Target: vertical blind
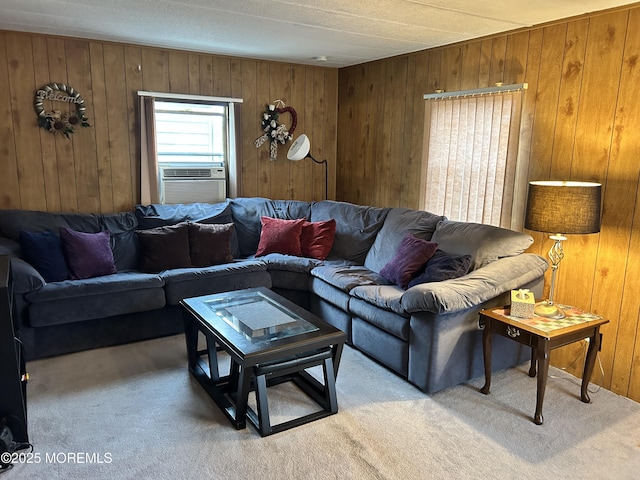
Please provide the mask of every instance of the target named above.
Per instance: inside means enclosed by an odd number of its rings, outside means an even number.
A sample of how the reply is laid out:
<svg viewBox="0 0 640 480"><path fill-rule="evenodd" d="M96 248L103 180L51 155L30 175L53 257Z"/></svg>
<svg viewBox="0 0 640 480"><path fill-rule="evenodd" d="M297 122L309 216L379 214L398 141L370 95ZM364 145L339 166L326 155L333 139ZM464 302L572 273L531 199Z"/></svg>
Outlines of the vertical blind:
<svg viewBox="0 0 640 480"><path fill-rule="evenodd" d="M424 210L444 215L453 220L482 223L511 228L516 227L512 213L516 186L518 142L521 111L522 90L501 89L487 93L484 88L482 93L426 96L424 164L426 172L423 176L422 201Z"/></svg>

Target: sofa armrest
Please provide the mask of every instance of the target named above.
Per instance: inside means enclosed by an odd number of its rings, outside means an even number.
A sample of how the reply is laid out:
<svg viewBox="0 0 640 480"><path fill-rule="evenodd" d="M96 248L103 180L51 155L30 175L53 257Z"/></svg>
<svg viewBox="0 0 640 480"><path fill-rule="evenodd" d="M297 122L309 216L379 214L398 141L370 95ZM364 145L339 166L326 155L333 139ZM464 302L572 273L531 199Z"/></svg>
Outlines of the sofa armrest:
<svg viewBox="0 0 640 480"><path fill-rule="evenodd" d="M471 272L463 277L439 282L419 284L407 290L401 298L401 305L408 313L423 311L431 312L437 314L457 312L480 304L510 290L519 288L543 276L548 267L547 261L539 255L526 253L517 256L502 258Z"/></svg>
<svg viewBox="0 0 640 480"><path fill-rule="evenodd" d="M46 284L46 282L38 271L30 264L21 258L21 251L19 243L6 237L0 237L0 255L6 255L10 256L14 289L14 294L23 294L40 288Z"/></svg>

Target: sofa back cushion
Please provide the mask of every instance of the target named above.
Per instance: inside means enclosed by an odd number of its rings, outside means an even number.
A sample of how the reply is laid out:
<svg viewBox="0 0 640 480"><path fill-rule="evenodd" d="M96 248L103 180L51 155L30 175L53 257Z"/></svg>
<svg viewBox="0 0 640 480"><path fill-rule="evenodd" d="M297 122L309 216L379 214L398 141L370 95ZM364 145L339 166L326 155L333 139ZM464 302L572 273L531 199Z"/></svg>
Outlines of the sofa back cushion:
<svg viewBox="0 0 640 480"><path fill-rule="evenodd" d="M96 233L107 230L111 237L111 246L116 267L119 271L132 269L136 268L138 254L135 233L138 223L133 212L121 212L105 214L58 213L14 209L10 210L0 210L0 236L7 237L19 243L20 231L35 232L51 231L58 235L61 227L65 227L75 231L89 233Z"/></svg>
<svg viewBox="0 0 640 480"><path fill-rule="evenodd" d="M395 256L400 244L407 234L411 233L416 237L425 240L431 240L434 232L438 223L447 218L442 216L433 214L425 211L413 210L405 208L392 208L386 217L383 225L376 237L374 242L366 257L364 265L372 271L378 272Z"/></svg>
<svg viewBox="0 0 640 480"><path fill-rule="evenodd" d="M302 219L309 220L311 206L309 202L290 200L273 200L258 197L254 198L236 198L230 200L232 216L237 232L240 256L246 257L252 255L256 252L260 240L261 226L261 217L267 217L288 220Z"/></svg>
<svg viewBox="0 0 640 480"><path fill-rule="evenodd" d="M489 225L445 220L438 223L436 230L432 237L432 241L438 243L440 249L449 254L472 256L472 271L501 258L518 255L524 252L533 242L533 238L529 235L523 233Z"/></svg>
<svg viewBox="0 0 640 480"><path fill-rule="evenodd" d="M178 223L187 221L210 224L227 224L232 222L231 209L230 205L228 201L213 204L207 203L173 204L161 204L137 205L134 211L138 221L138 229L145 229L154 228L162 226L174 225Z"/></svg>
<svg viewBox="0 0 640 480"><path fill-rule="evenodd" d="M333 244L328 256L328 260L346 260L355 264L362 265L381 228L390 209L357 205L345 202L339 202L327 200L313 203L311 207L311 221L314 222L335 219L336 223L336 230Z"/></svg>

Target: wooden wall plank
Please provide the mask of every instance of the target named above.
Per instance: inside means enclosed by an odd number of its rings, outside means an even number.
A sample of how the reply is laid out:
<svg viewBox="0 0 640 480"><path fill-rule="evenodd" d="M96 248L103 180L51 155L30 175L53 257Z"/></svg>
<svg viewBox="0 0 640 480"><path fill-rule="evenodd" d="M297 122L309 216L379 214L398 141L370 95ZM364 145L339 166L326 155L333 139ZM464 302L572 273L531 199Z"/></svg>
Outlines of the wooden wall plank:
<svg viewBox="0 0 640 480"><path fill-rule="evenodd" d="M215 96L229 97L231 94L231 65L230 58L224 57L211 56L212 66L212 82L213 80L212 94Z"/></svg>
<svg viewBox="0 0 640 480"><path fill-rule="evenodd" d="M19 35L8 35L6 39L6 47L12 110L12 116L18 164L18 177L20 184L20 206L25 209L46 210L45 188L42 164L40 142L34 140L39 138L37 119L33 112L33 101L35 93L34 68L32 51L30 38Z"/></svg>
<svg viewBox="0 0 640 480"><path fill-rule="evenodd" d="M14 139L15 135L12 116L11 91L9 77L9 61L0 62L0 175L0 208L4 209L21 207L20 198L20 185L18 177L18 167L17 156ZM0 32L0 55L8 59L8 55L6 45L8 35Z"/></svg>
<svg viewBox="0 0 640 480"><path fill-rule="evenodd" d="M78 211L77 181L75 171L75 154L72 142L59 134L54 137L57 160L58 180L60 192L60 209L64 211ZM61 39L49 38L47 44L49 59L49 69L50 77L48 83L68 83L67 60L65 40Z"/></svg>
<svg viewBox="0 0 640 480"><path fill-rule="evenodd" d="M268 103L272 103L280 99L286 106L290 106L291 91L290 78L291 80L290 67L286 65L277 64L270 67L270 91ZM269 162L269 176L271 179L280 178L289 178L291 165L286 156L289 144L282 145L278 144L277 153L277 159ZM288 182L272 182L270 184L270 197L277 199L288 199L290 196L289 186ZM291 124L291 116L288 114L280 114L278 122L285 124L288 128ZM268 149L267 145L260 148ZM256 119L256 124L260 124Z"/></svg>
<svg viewBox="0 0 640 480"><path fill-rule="evenodd" d="M299 66L292 66L290 71L291 81L290 106L296 111L297 117L297 125L293 134L294 142L301 134L305 133L306 124L305 111L304 107L306 96L306 68ZM305 190L305 170L304 165L309 159L293 162L286 160L289 164L289 179L288 190L291 198L295 198L308 200ZM283 147L285 160L286 158L286 152L290 148L290 143Z"/></svg>
<svg viewBox="0 0 640 480"><path fill-rule="evenodd" d="M594 17L590 21L577 122L574 152L576 161L572 163L571 179L596 181L606 184L608 168L613 168L613 162L610 163L613 126L627 22L628 11L621 11L616 13ZM624 271L625 255L619 256L620 247L614 225L618 224L621 213L609 208L616 194L604 188L604 209L610 222L604 222L600 235L571 236L566 249L566 255L579 255L580 262L569 262L560 274L558 288L562 295L557 298L571 304L579 304L610 319L611 323L603 327L603 363L606 367L605 372L610 373L613 355L621 296L621 275L614 274L602 284L600 276L610 268L612 272ZM565 353L565 359L574 358L578 347L574 346L558 351L559 356ZM609 246L599 251L599 242L603 242ZM585 300L583 292L591 292L591 298ZM604 385L609 386L611 377L607 376ZM622 239L625 250L628 243L628 239Z"/></svg>
<svg viewBox="0 0 640 480"><path fill-rule="evenodd" d="M640 112L636 105L640 91L640 72L636 66L640 45L640 34L632 26L626 33L620 75L620 86L617 96L611 148L604 188L604 209L607 213L607 221L598 240L608 246L598 250L593 292L594 297L593 308L610 318L611 322L603 332L607 335L604 339L603 362L607 369L605 385L615 391L628 391L634 349L636 344L637 316L629 302L629 288L638 285L640 276L633 267L634 254L630 247L634 215L634 210L629 207L629 200L637 198L640 167L637 159L640 152L634 127L640 124ZM628 25L636 25L640 17L640 11L629 12ZM625 29L618 23L616 27L619 35L624 34ZM610 78L610 86L616 85Z"/></svg>
<svg viewBox="0 0 640 480"><path fill-rule="evenodd" d="M102 44L91 42L89 48L91 66L92 98L92 119L91 124L95 134L95 142L97 161L99 188L99 211L112 212L115 207L113 197L113 187L111 167L111 157L108 134L109 130L106 99L107 95L107 88L104 67L104 56Z"/></svg>
<svg viewBox="0 0 640 480"><path fill-rule="evenodd" d="M170 51L168 55L169 91L173 93L189 94L189 56L185 52L175 51Z"/></svg>
<svg viewBox="0 0 640 480"><path fill-rule="evenodd" d="M131 183L130 182L131 190L130 195L127 200L133 203L139 202L141 197L140 178L140 160L141 156L140 149L140 124L138 91L145 90L144 83L144 72L147 66L142 64L142 53L140 48L129 46L124 46L124 69L119 71L114 72L114 74L119 74L125 81L124 99L126 99L126 108L119 111L121 116L128 120L127 128L128 138L127 149L129 160L129 164Z"/></svg>
<svg viewBox="0 0 640 480"><path fill-rule="evenodd" d="M56 151L55 136L43 128L39 128L39 132L42 157L41 156L43 170L45 189L44 187L47 209L54 210L60 210L60 188L58 178L58 168ZM40 37L32 38L32 46L34 65L34 75L36 90L50 83L49 62L49 58L46 38Z"/></svg>
<svg viewBox="0 0 640 480"><path fill-rule="evenodd" d="M327 152L329 149L324 146L322 142L327 126L325 122L327 117L325 114L325 100L326 102L324 87L325 83L324 70L319 68L311 68L310 72L312 77L313 93L313 109L314 113L313 120L313 126L312 149L311 153L316 160L321 161L327 159ZM325 169L324 165L306 161L311 168L312 190L312 200L320 200L324 199L325 191Z"/></svg>
<svg viewBox="0 0 640 480"><path fill-rule="evenodd" d="M321 130L316 130L321 122L317 119L320 113L320 108L315 100L316 90L316 81L313 69L308 69L305 81L305 90L307 93L304 110L305 114L305 132L311 144L311 154L316 159L315 146L315 140ZM313 200L315 196L315 187L313 174L316 168L316 164L308 159L303 161L304 165L305 191L305 200Z"/></svg>
<svg viewBox="0 0 640 480"><path fill-rule="evenodd" d="M257 69L256 99L259 105L256 116L251 119L250 125L253 124L247 132L255 132L254 134L248 133L254 139L261 135L260 124L260 116L265 110L266 106L272 102L270 87L270 65L265 62L258 62ZM269 154L269 145L266 141L265 144L257 149L257 189L254 195L270 198L271 193L270 163Z"/></svg>
<svg viewBox="0 0 640 480"><path fill-rule="evenodd" d="M258 87L257 66L257 61L242 60L242 97L244 101L241 107L242 113L242 146L243 152L241 169L242 175L242 188L239 194L246 197L258 195L258 151L252 142L260 135L258 119L264 108L261 103L263 99L258 99L257 91Z"/></svg>
<svg viewBox="0 0 640 480"><path fill-rule="evenodd" d="M77 127L75 133L71 135L75 158L75 164L76 186L78 198L78 211L85 212L100 212L100 187L98 179L98 166L95 142L95 127ZM85 41L67 40L65 44L67 59L67 65L68 83L83 95L87 108L87 114L90 124L95 119L93 109L88 106L93 105L93 98L91 86L91 77L86 73L90 71L89 44Z"/></svg>
<svg viewBox="0 0 640 480"><path fill-rule="evenodd" d="M338 97L337 85L338 81L338 71L335 69L317 69L323 73L323 91L321 109L322 107L325 128L321 140L321 148L328 163L328 199L336 199L335 193L336 183L337 145L337 119ZM320 199L324 199L323 195Z"/></svg>

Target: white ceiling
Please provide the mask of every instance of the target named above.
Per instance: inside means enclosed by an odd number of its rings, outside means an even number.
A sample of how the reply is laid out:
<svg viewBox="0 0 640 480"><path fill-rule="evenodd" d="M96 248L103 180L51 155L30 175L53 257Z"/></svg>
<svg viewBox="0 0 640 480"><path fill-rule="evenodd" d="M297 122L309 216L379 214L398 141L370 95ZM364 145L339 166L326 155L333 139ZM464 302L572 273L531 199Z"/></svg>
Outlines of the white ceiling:
<svg viewBox="0 0 640 480"><path fill-rule="evenodd" d="M632 3L628 0L323 0L0 0L0 29L59 35L269 60L342 67L538 24L558 19ZM323 63L313 57L323 57L327 59Z"/></svg>

